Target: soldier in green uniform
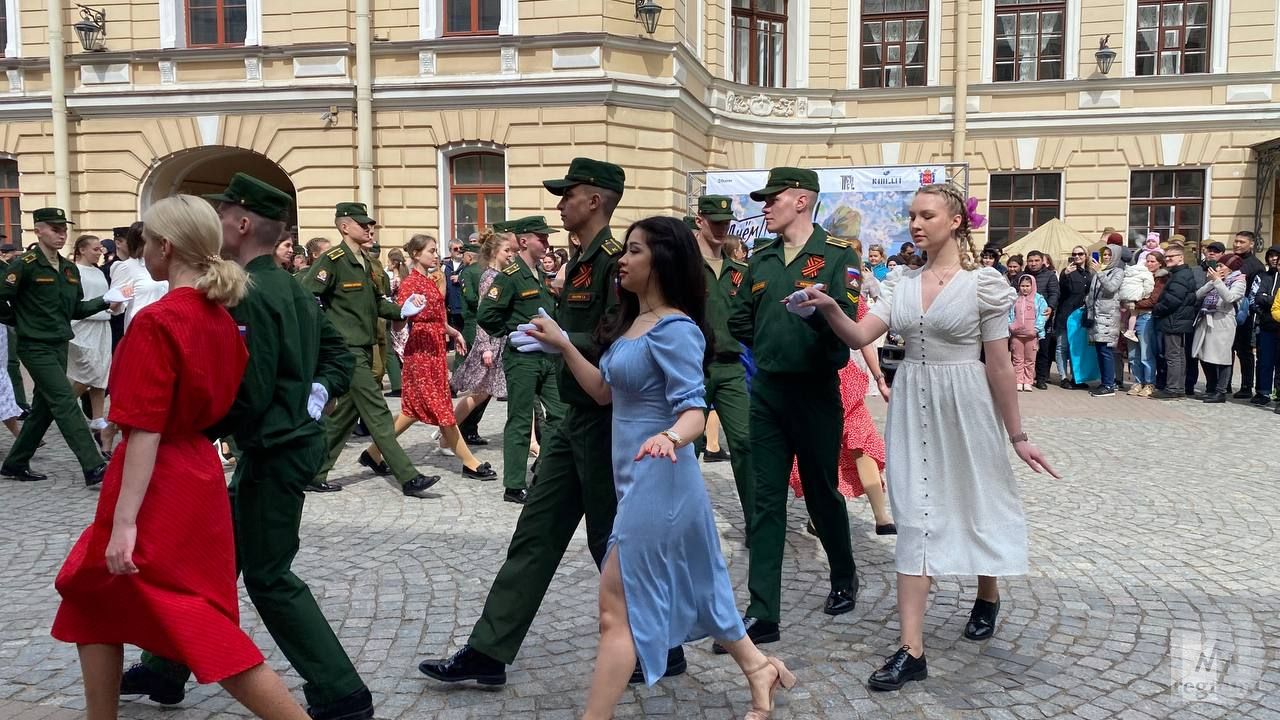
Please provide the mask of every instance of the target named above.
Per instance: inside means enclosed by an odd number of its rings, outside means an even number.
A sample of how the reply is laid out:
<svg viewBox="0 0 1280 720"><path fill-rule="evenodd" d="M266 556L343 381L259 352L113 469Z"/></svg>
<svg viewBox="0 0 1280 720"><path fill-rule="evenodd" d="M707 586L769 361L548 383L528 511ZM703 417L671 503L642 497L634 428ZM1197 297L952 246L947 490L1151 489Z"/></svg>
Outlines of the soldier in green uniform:
<svg viewBox="0 0 1280 720"><path fill-rule="evenodd" d="M703 257L708 291L706 317L714 338L715 355L708 367L705 381L707 405L715 409L725 433L730 451L730 461L742 508L746 533L749 538L753 511L754 479L752 471L748 426L749 406L745 369L741 361L741 346L728 330L729 317L740 293L745 293L744 282L749 267L730 258L723 249L730 222L734 219L731 197L708 195L699 198L698 215L694 218L695 236ZM698 439L697 450L701 454L706 439Z"/></svg>
<svg viewBox="0 0 1280 720"><path fill-rule="evenodd" d="M477 261L481 249L479 244L471 241L463 245L465 266L459 273L460 292L462 303L463 326L461 330L468 347L473 347L476 332L479 297L478 290L485 267ZM469 447L488 445L489 441L479 436L478 428L491 399L487 398L474 408L464 421L459 424L459 431ZM499 221L492 225L494 232L501 233L508 233L507 223ZM459 364L463 358L460 354L457 359Z"/></svg>
<svg viewBox="0 0 1280 720"><path fill-rule="evenodd" d="M856 317L861 267L860 258L845 241L831 238L812 220L819 189L817 174L811 170L783 167L771 169L766 187L750 195L763 203L766 226L779 239L757 244L728 326L733 336L752 349L758 370L752 382L749 427L755 483L753 520L750 524L749 606L745 614L748 633L757 644L779 640L782 564L789 476L795 459L804 491L804 501L829 561L831 590L824 605L824 612L835 616L855 609L857 581L845 501L838 491L837 461L843 425L843 413L837 372L849 361L849 351L819 313L783 302L802 288L822 284L851 318Z"/></svg>
<svg viewBox="0 0 1280 720"><path fill-rule="evenodd" d="M66 379L68 342L74 337L70 324L72 320L85 318L111 306L108 300L127 301L126 295L116 297L110 292L103 298L84 299L77 266L58 253L65 244L69 221L61 208L41 208L33 212L38 247L9 263L0 284L0 302L12 305L18 341L18 356L34 382L34 399L29 416L0 468L0 475L22 481L42 481L48 476L32 471L29 463L51 422L56 424L82 468L86 487L101 483L107 465Z"/></svg>
<svg viewBox="0 0 1280 720"><path fill-rule="evenodd" d="M291 196L247 174L237 173L222 193L205 197L218 204L223 227L223 252L234 256L252 278L247 296L230 311L240 326L250 357L237 397L227 416L207 432L214 436L233 435L241 453L230 487L239 566L247 592L272 637L304 681L310 717L324 720L373 718L372 697L304 582L290 570L299 546L299 531L304 501L303 489L325 460L328 448L321 418L328 397L346 393L355 361L346 343L309 294L273 260L273 250L293 202ZM144 653L142 663L131 668L122 679L121 694L145 694L169 705L182 700L189 669Z"/></svg>
<svg viewBox="0 0 1280 720"><path fill-rule="evenodd" d="M564 415L565 409L560 399L557 381L560 365L557 356L540 351L520 352L510 347L501 355L507 386L507 418L504 430L503 459L504 500L523 504L527 498L527 464L535 403L540 402L546 409L545 433L552 433ZM539 308L555 308L555 302L542 270L541 261L549 246L548 236L557 231L547 226L543 216L531 216L509 222L504 226L517 238L519 249L512 262L497 274L479 306L476 323L493 337L508 336L538 313Z"/></svg>
<svg viewBox="0 0 1280 720"><path fill-rule="evenodd" d="M407 497L429 498L428 489L440 480L438 476L425 476L418 472L396 439L392 417L372 369L372 349L376 342L379 318L402 319L418 314L426 299L415 295L399 307L378 294L374 272L378 272L360 245L367 241L369 228L375 223L362 203L349 202L337 204L335 222L343 241L316 259L303 282L304 288L316 296L356 358L349 391L338 399L327 426L329 456L314 481L324 484L358 418L364 418L373 440L383 452L384 462L375 464L367 453L361 455L361 463L381 475L394 474Z"/></svg>
<svg viewBox="0 0 1280 720"><path fill-rule="evenodd" d="M512 664L575 530L585 514L588 546L598 567L603 561L617 506L611 468L612 408L598 405L578 384L570 371L562 367L558 380L561 400L568 406L558 428L544 436L537 482L532 486L511 541L506 560L493 583L482 614L472 632L468 644L448 659L422 662L418 668L429 677L448 682L472 680L491 685L506 683L505 665ZM546 189L561 198L557 206L565 228L584 240L582 251L570 261L555 320L587 358L598 363L599 351L592 336L604 315L617 312L616 270L624 246L613 237L608 224L623 194L625 174L620 166L592 159L575 157L564 179L544 181ZM686 668L682 650L676 647L669 657L667 675L681 674Z"/></svg>

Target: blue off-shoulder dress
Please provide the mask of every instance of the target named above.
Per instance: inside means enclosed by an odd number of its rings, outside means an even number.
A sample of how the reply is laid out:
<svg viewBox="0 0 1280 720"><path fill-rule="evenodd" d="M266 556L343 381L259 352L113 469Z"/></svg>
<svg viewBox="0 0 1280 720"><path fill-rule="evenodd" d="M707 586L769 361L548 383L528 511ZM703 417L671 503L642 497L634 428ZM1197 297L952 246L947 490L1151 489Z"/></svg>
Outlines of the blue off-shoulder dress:
<svg viewBox="0 0 1280 720"><path fill-rule="evenodd" d="M691 443L677 449L677 463L665 458L633 460L645 440L672 427L678 413L706 406L702 363L705 341L700 328L685 315L667 315L642 336L615 340L599 364L613 394L613 469L618 505L608 552L617 551L634 647L649 686L665 673L668 649L710 636L733 641L745 635L721 549L707 490Z"/></svg>

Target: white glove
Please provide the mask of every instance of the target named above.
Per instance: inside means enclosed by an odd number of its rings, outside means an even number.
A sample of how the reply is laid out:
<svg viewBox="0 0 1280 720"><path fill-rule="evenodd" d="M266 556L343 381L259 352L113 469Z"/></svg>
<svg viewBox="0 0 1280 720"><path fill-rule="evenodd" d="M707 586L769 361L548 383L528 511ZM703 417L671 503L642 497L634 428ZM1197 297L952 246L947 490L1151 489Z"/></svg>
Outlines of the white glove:
<svg viewBox="0 0 1280 720"><path fill-rule="evenodd" d="M416 294L410 296L401 307L401 318L406 319L414 316L420 313L425 307L425 296Z"/></svg>
<svg viewBox="0 0 1280 720"><path fill-rule="evenodd" d="M307 411L314 421L320 421L329 398L327 389L320 383L313 383L310 392L307 403Z"/></svg>
<svg viewBox="0 0 1280 720"><path fill-rule="evenodd" d="M543 343L528 335L526 331L517 330L509 336L509 341L512 347L519 352L527 353L530 352L545 352L552 353L556 352L554 349L546 347Z"/></svg>
<svg viewBox="0 0 1280 720"><path fill-rule="evenodd" d="M132 300L132 294L126 295L123 288L115 287L108 290L102 297L103 301L110 304L126 303Z"/></svg>
<svg viewBox="0 0 1280 720"><path fill-rule="evenodd" d="M816 310L816 307L800 307L800 303L805 301L809 298L804 290L797 290L788 296L785 302L786 310L802 318L807 318L813 315ZM812 286L815 290L820 291L824 289L824 285L820 283Z"/></svg>

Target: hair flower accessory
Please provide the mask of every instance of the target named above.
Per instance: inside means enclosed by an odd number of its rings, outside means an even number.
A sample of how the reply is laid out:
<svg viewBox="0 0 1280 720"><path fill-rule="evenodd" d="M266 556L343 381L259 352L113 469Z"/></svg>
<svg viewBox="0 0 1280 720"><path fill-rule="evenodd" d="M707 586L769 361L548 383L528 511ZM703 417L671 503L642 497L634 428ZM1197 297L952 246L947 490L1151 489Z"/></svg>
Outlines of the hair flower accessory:
<svg viewBox="0 0 1280 720"><path fill-rule="evenodd" d="M978 229L984 226L986 222L986 217L977 211L979 201L977 197L970 196L966 203L966 212L971 229Z"/></svg>

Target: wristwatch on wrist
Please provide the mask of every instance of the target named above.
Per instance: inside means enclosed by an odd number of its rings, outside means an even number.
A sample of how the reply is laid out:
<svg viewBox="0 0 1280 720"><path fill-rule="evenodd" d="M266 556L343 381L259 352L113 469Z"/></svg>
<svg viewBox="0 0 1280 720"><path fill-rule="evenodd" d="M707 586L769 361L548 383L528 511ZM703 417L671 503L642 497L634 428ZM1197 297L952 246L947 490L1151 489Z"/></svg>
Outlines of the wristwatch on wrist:
<svg viewBox="0 0 1280 720"><path fill-rule="evenodd" d="M683 443L682 438L677 433L669 429L661 432L660 434L666 437L677 447Z"/></svg>
<svg viewBox="0 0 1280 720"><path fill-rule="evenodd" d="M1018 434L1009 436L1010 443L1015 445L1020 442L1028 442L1028 437L1027 433L1023 432Z"/></svg>

